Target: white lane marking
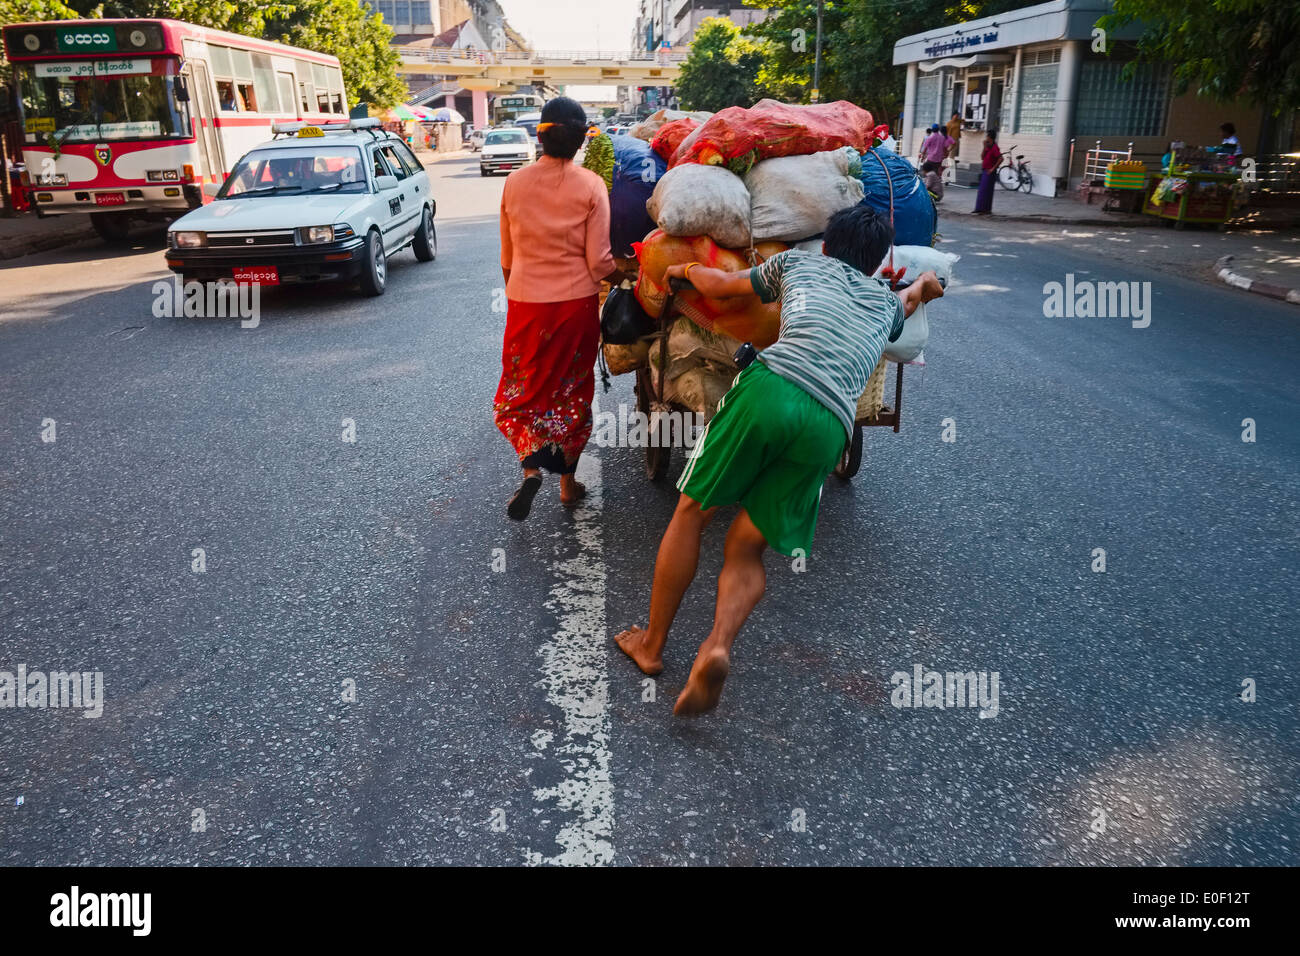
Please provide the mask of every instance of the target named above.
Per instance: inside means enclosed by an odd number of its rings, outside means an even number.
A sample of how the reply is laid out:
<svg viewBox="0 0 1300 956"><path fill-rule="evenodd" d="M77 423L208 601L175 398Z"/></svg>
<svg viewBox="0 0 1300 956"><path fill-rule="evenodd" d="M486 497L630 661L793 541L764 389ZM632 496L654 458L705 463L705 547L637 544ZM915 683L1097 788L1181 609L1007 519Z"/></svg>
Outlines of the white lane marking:
<svg viewBox="0 0 1300 956"><path fill-rule="evenodd" d="M586 453L580 461L578 477L587 487L587 500L573 515L577 550L573 558L554 562L555 581L546 606L557 614L558 626L554 636L537 651L542 660L540 685L547 691L547 702L560 709L563 723L549 752L562 766L563 777L554 787L536 788L532 794L547 817L565 819L554 839L560 850L552 856L526 849L525 860L530 865L598 865L613 862L614 801L609 748L610 727L605 595L606 573L601 533L602 475L600 458ZM541 738L533 734L534 747Z"/></svg>

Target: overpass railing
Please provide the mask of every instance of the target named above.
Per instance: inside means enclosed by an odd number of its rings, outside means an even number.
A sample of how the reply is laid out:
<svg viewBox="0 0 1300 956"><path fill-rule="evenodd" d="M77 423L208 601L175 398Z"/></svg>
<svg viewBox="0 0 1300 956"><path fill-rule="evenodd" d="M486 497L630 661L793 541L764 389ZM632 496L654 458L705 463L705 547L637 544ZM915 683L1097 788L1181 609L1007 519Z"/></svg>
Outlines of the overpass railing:
<svg viewBox="0 0 1300 956"><path fill-rule="evenodd" d="M403 46L396 49L404 59L439 64L480 63L484 65L569 62L577 65L604 63L612 65L627 64L680 64L689 56L688 50L611 52L591 51L537 51L452 49L415 46Z"/></svg>

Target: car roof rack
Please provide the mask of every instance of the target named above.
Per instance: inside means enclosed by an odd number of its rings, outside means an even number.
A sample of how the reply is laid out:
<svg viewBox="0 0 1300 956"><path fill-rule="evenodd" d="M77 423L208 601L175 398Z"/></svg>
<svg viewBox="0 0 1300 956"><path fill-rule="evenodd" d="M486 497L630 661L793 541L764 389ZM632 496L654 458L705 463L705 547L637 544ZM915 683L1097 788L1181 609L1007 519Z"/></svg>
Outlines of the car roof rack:
<svg viewBox="0 0 1300 956"><path fill-rule="evenodd" d="M368 132L376 139L383 138L382 120L377 117L367 117L335 122L316 124L305 121L295 121L272 124L273 139L296 135L301 129L314 126L324 132Z"/></svg>

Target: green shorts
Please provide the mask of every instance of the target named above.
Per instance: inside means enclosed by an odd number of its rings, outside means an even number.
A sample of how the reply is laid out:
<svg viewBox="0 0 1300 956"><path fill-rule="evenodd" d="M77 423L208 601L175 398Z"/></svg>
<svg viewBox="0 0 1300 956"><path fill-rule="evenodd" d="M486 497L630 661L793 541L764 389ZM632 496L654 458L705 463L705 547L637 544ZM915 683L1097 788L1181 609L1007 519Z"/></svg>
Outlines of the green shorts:
<svg viewBox="0 0 1300 956"><path fill-rule="evenodd" d="M676 487L704 508L740 503L773 550L792 556L798 548L807 556L813 540L822 485L842 456L846 441L845 428L836 415L801 388L768 369L759 359L742 371L719 404L718 410L698 440Z"/></svg>

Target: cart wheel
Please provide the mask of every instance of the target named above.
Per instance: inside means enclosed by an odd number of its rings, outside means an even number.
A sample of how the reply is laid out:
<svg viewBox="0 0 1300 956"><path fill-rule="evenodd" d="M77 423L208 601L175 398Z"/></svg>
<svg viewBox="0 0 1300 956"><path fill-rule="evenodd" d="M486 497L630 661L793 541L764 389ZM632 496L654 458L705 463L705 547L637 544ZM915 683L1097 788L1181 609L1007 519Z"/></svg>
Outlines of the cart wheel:
<svg viewBox="0 0 1300 956"><path fill-rule="evenodd" d="M854 430L852 438L844 452L839 463L834 470L836 477L846 480L853 478L859 470L861 462L863 442L863 425L857 425Z"/></svg>
<svg viewBox="0 0 1300 956"><path fill-rule="evenodd" d="M645 450L645 468L647 479L656 482L662 480L667 471L671 456L671 447L653 447L648 440ZM649 369L638 369L636 383L637 409L649 419L651 412L651 402L652 388Z"/></svg>

